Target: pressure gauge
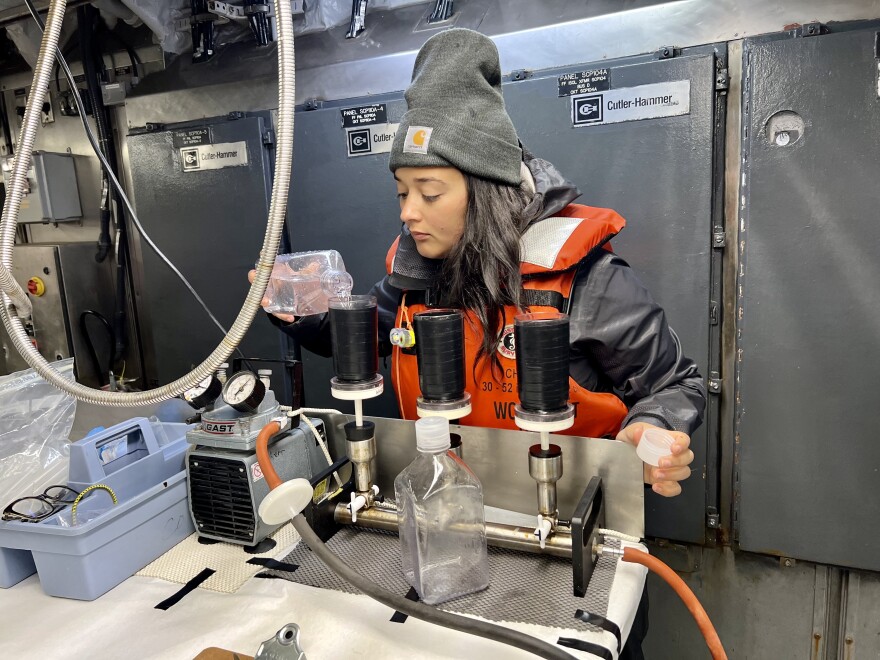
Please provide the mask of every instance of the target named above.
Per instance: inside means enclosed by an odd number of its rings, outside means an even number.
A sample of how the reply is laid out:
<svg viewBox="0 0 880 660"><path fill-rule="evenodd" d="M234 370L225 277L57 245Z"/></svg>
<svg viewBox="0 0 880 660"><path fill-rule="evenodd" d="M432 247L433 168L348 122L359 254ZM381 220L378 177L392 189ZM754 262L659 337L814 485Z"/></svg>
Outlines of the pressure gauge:
<svg viewBox="0 0 880 660"><path fill-rule="evenodd" d="M220 396L223 387L219 380L214 376L209 376L196 386L184 392L183 397L186 402L194 408L198 410L203 408L214 402Z"/></svg>
<svg viewBox="0 0 880 660"><path fill-rule="evenodd" d="M223 398L226 403L239 412L252 413L256 412L266 394L266 387L252 371L242 371L229 378L223 389Z"/></svg>

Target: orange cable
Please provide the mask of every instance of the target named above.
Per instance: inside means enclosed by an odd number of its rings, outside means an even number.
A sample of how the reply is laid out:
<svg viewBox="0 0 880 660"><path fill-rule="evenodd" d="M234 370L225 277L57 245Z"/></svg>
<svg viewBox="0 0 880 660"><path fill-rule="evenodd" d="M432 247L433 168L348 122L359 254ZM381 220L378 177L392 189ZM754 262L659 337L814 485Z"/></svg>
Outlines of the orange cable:
<svg viewBox="0 0 880 660"><path fill-rule="evenodd" d="M659 559L643 551L630 547L625 547L623 557L624 561L641 564L649 569L665 580L679 596L692 615L705 639L711 653L713 660L727 660L728 657L717 633L705 610L691 590L685 583L672 569Z"/></svg>
<svg viewBox="0 0 880 660"><path fill-rule="evenodd" d="M268 450L268 443L272 436L280 432L281 428L277 421L273 421L268 424L262 429L258 435L256 443L256 454L259 466L263 474L267 481L270 491L281 485L282 482L274 468L271 461Z"/></svg>

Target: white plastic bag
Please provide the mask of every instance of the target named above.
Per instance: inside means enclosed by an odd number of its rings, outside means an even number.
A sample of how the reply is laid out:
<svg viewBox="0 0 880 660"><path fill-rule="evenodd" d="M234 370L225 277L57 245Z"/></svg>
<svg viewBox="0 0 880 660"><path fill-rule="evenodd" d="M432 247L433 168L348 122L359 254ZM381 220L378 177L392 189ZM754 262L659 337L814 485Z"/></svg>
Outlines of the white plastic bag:
<svg viewBox="0 0 880 660"><path fill-rule="evenodd" d="M76 399L47 383L33 369L0 377L0 510L9 502L20 497L39 494L50 485L65 484L67 480L69 455L68 438L75 417ZM73 381L73 358L57 362L52 366Z"/></svg>

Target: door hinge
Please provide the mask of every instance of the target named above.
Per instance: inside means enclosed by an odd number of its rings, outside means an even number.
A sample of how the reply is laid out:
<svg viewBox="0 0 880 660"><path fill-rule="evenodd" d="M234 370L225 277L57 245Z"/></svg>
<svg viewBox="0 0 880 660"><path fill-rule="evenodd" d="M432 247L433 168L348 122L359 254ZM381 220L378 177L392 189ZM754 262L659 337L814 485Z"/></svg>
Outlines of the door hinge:
<svg viewBox="0 0 880 660"><path fill-rule="evenodd" d="M680 53L680 49L677 49L673 46L663 46L656 51L655 56L660 60L673 58Z"/></svg>
<svg viewBox="0 0 880 660"><path fill-rule="evenodd" d="M710 372L708 382L708 389L711 394L720 394L722 389L722 385L720 375L717 371L712 371L714 372Z"/></svg>
<svg viewBox="0 0 880 660"><path fill-rule="evenodd" d="M521 81L526 80L532 77L532 73L530 71L523 69L519 69L511 72L510 75L510 79L513 81Z"/></svg>
<svg viewBox="0 0 880 660"><path fill-rule="evenodd" d="M316 98L309 98L305 100L303 105L303 109L307 111L311 111L320 109L323 105L323 103L320 99Z"/></svg>
<svg viewBox="0 0 880 660"><path fill-rule="evenodd" d="M727 68L723 68L716 71L715 87L716 91L725 91L729 90L730 84L729 70Z"/></svg>
<svg viewBox="0 0 880 660"><path fill-rule="evenodd" d="M265 146L271 146L275 144L275 130L269 129L264 132L263 136L262 141Z"/></svg>
<svg viewBox="0 0 880 660"><path fill-rule="evenodd" d="M719 324L719 307L717 301L710 301L710 324L714 326Z"/></svg>
<svg viewBox="0 0 880 660"><path fill-rule="evenodd" d="M726 238L725 233L722 229L717 231L713 232L713 239L712 244L713 248L722 248L726 246Z"/></svg>

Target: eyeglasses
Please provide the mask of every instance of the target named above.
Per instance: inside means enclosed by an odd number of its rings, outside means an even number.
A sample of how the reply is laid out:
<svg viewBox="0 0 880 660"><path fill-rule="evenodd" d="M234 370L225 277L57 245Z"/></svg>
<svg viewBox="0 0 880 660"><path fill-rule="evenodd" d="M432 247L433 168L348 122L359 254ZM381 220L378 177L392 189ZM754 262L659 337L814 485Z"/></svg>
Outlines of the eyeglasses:
<svg viewBox="0 0 880 660"><path fill-rule="evenodd" d="M40 522L62 510L67 506L75 502L79 495L79 492L66 486L54 485L46 488L41 495L23 497L12 502L3 510L2 521Z"/></svg>

